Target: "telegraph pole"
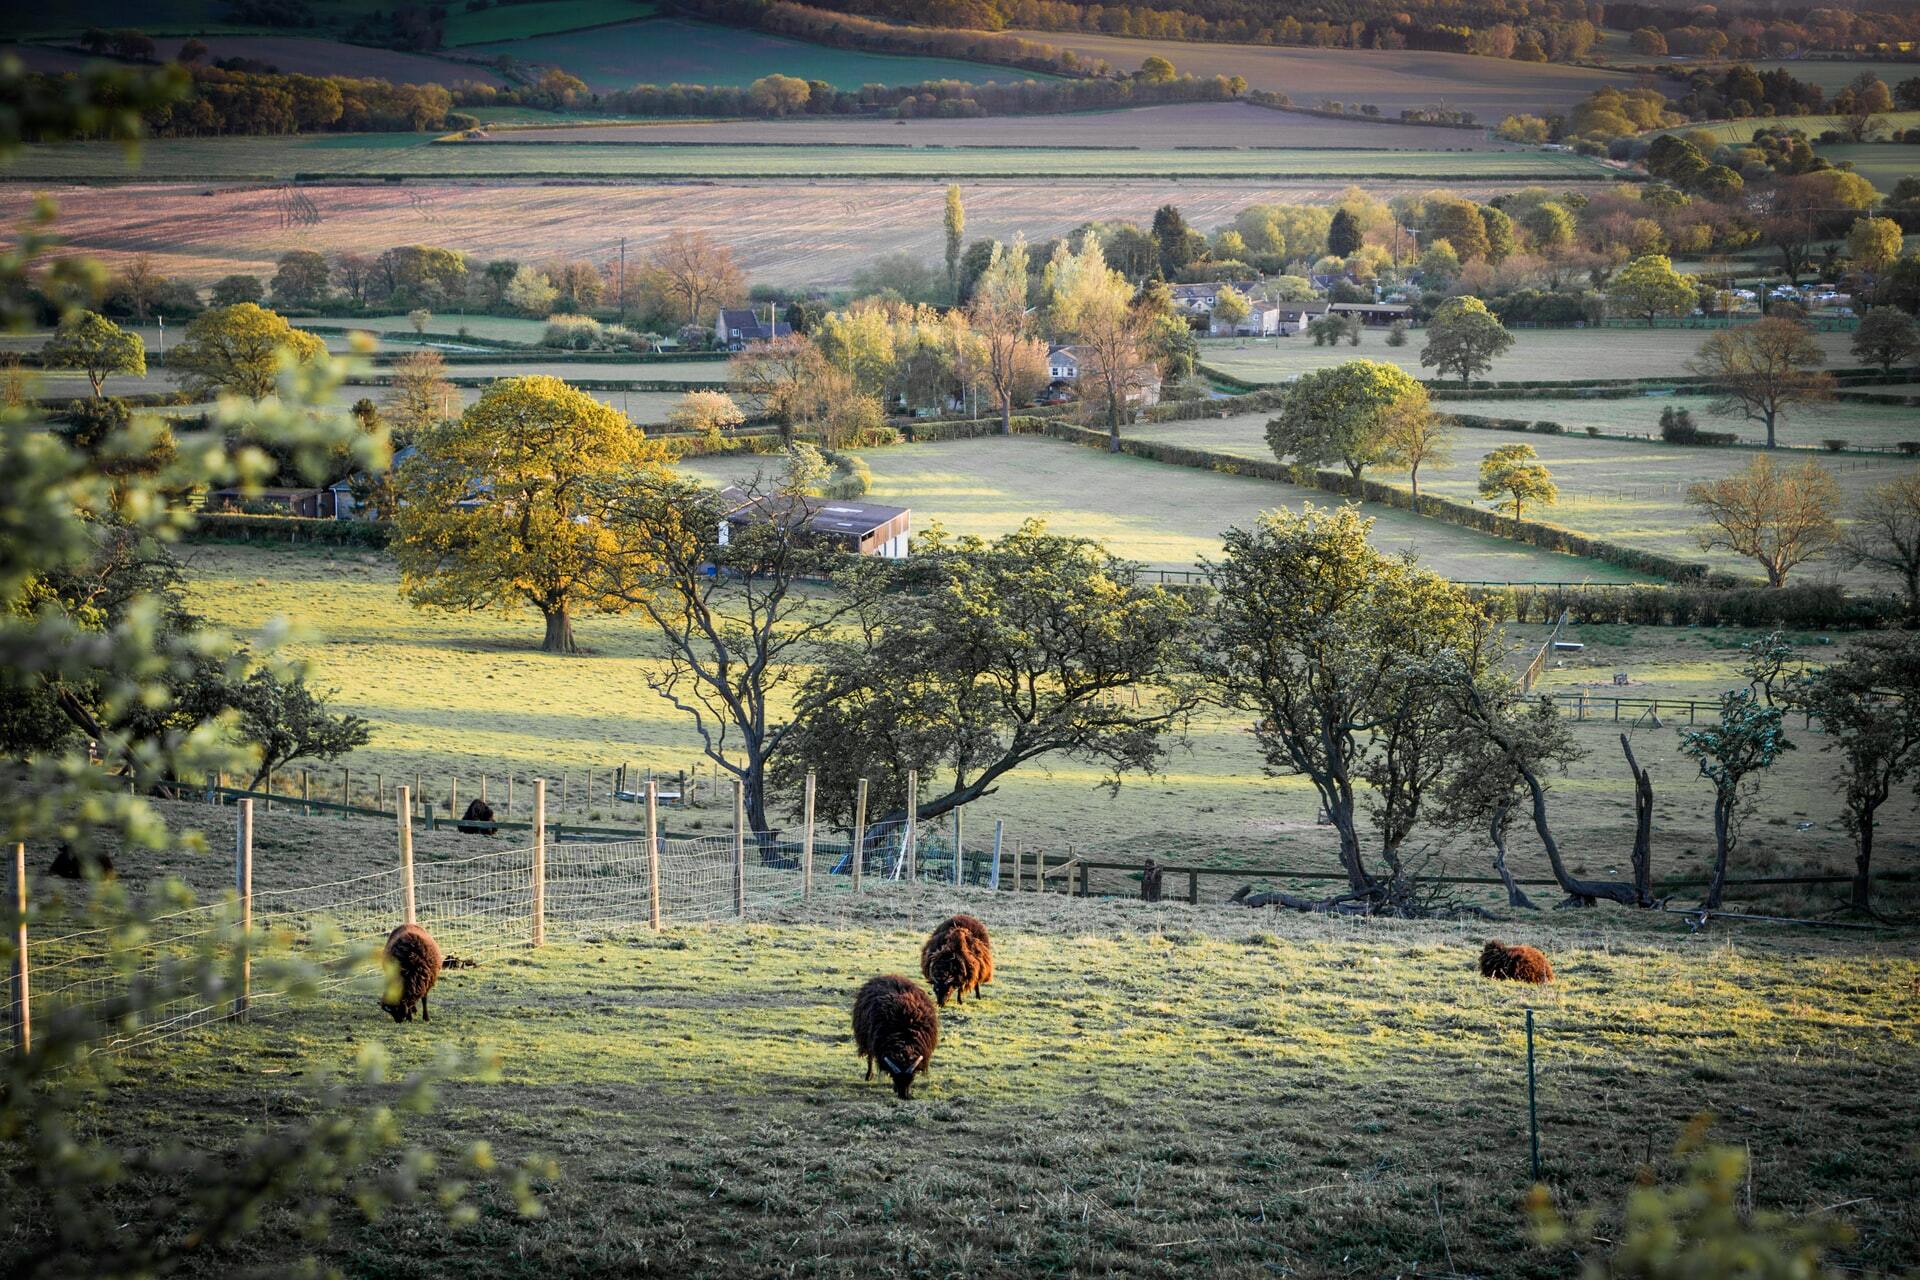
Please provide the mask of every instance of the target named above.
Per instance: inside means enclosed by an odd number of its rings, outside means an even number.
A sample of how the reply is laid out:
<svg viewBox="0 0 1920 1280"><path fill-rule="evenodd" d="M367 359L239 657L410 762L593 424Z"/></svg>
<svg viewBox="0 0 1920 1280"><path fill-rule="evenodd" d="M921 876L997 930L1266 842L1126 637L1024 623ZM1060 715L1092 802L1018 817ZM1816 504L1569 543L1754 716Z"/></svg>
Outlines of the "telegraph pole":
<svg viewBox="0 0 1920 1280"><path fill-rule="evenodd" d="M626 249L626 237L622 236L619 241L618 303L620 316L623 324L626 318L625 271Z"/></svg>

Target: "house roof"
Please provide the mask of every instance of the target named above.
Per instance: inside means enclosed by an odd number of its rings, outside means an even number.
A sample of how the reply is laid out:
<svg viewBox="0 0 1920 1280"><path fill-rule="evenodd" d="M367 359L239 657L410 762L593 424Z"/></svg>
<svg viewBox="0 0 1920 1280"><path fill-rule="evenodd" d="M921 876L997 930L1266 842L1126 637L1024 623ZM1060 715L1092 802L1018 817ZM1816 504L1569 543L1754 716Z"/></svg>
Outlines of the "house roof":
<svg viewBox="0 0 1920 1280"><path fill-rule="evenodd" d="M785 336L792 332L790 324L784 321L776 321L770 326L751 308L722 308L719 314L719 325L728 332L738 331L744 338L767 338Z"/></svg>
<svg viewBox="0 0 1920 1280"><path fill-rule="evenodd" d="M742 523L777 509L799 515L814 532L863 537L910 513L910 508L828 498L752 495L732 485L720 490L722 498L729 503L727 520Z"/></svg>
<svg viewBox="0 0 1920 1280"><path fill-rule="evenodd" d="M1331 305L1331 309L1337 311L1374 314L1403 314L1410 311L1410 305L1402 303L1336 303Z"/></svg>

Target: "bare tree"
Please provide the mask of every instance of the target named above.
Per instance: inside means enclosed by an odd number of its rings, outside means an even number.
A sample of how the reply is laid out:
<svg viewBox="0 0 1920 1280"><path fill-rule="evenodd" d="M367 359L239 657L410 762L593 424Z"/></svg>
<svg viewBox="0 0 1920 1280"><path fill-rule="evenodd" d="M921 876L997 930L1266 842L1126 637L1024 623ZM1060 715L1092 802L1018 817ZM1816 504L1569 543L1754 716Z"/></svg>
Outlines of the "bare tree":
<svg viewBox="0 0 1920 1280"><path fill-rule="evenodd" d="M1770 587L1783 587L1792 568L1825 552L1839 533L1834 515L1839 493L1831 472L1811 460L1789 470L1775 467L1772 459L1762 454L1743 470L1711 482L1690 485L1686 500L1712 523L1698 535L1702 550L1723 548L1762 564Z"/></svg>
<svg viewBox="0 0 1920 1280"><path fill-rule="evenodd" d="M648 263L661 274L667 295L677 303L687 324L697 324L711 309L741 294L744 289L745 277L735 262L731 249L714 241L706 232L674 230L650 251Z"/></svg>
<svg viewBox="0 0 1920 1280"><path fill-rule="evenodd" d="M1897 578L1905 595L1906 609L1910 618L1920 617L1920 474L1909 472L1868 491L1841 537L1838 550L1843 563L1853 568L1863 568Z"/></svg>
<svg viewBox="0 0 1920 1280"><path fill-rule="evenodd" d="M1765 426L1768 448L1775 447L1778 418L1790 408L1830 399L1833 386L1832 375L1814 371L1825 356L1804 324L1781 318L1769 318L1712 334L1686 364L1690 371L1710 381L1717 390L1711 409L1717 414L1736 414Z"/></svg>
<svg viewBox="0 0 1920 1280"><path fill-rule="evenodd" d="M1130 306L1113 307L1090 307L1081 313L1075 344L1080 361L1079 381L1083 402L1090 412L1103 410L1109 434L1109 451L1119 452L1121 425L1130 419L1132 402L1153 385L1158 373L1148 352L1140 318Z"/></svg>
<svg viewBox="0 0 1920 1280"><path fill-rule="evenodd" d="M975 286L969 310L973 331L982 347L980 366L984 381L998 403L1003 433L1011 434L1012 407L1036 392L1045 375L1045 345L1029 335L1028 282L1028 252L1023 238L1016 238L1011 246L994 244L988 266Z"/></svg>

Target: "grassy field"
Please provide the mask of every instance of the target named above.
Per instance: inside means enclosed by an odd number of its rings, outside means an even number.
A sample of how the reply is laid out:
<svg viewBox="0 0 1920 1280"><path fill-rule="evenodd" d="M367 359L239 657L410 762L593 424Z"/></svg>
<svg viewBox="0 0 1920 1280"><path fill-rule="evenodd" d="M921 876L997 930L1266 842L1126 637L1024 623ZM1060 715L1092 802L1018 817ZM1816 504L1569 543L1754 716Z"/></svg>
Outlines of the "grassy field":
<svg viewBox="0 0 1920 1280"><path fill-rule="evenodd" d="M396 83L437 83L449 86L463 81L501 86L507 83L497 70L480 62L392 50L315 37L234 32L223 34L217 29L199 35L208 48L207 61L234 58L254 59L284 72L311 75L340 75L386 79ZM77 70L91 60L75 48L28 45L14 51L28 69L53 73ZM163 58L174 53L170 38L160 47Z"/></svg>
<svg viewBox="0 0 1920 1280"><path fill-rule="evenodd" d="M755 31L675 18L656 18L617 26L469 46L464 52L479 55L507 54L523 62L558 66L585 81L595 91L618 91L640 84L693 84L743 87L765 75L780 73L854 90L871 83L895 85L945 79L980 83L1046 79L1041 73L948 58L895 55L822 46Z"/></svg>
<svg viewBox="0 0 1920 1280"><path fill-rule="evenodd" d="M521 40L563 32L610 25L649 16L657 9L649 0L539 0L529 3L496 4L474 12L461 7L450 10L445 23L443 41L448 48L496 41Z"/></svg>
<svg viewBox="0 0 1920 1280"><path fill-rule="evenodd" d="M1831 97L1862 73L1870 73L1891 86L1920 73L1920 64L1894 61L1832 59L1809 57L1784 60L1760 61L1751 64L1755 70L1763 73L1784 68L1797 80L1818 85Z"/></svg>
<svg viewBox="0 0 1920 1280"><path fill-rule="evenodd" d="M1768 119L1754 118L1712 123L1692 124L1675 128L1652 131L1656 133L1704 131L1724 143L1744 144L1751 140L1755 131L1763 128L1780 127L1803 131L1810 139L1817 138L1822 132L1843 128L1847 118L1835 115L1810 115ZM1920 126L1920 111L1894 111L1879 116L1891 130L1902 130Z"/></svg>
<svg viewBox="0 0 1920 1280"><path fill-rule="evenodd" d="M1494 380L1534 381L1585 378L1679 376L1709 331L1604 327L1584 329L1524 329L1514 331L1515 342L1484 377ZM1242 379L1258 383L1288 381L1304 372L1360 357L1395 364L1424 379L1434 374L1419 363L1425 335L1414 331L1405 347L1388 347L1385 330L1368 330L1358 346L1318 347L1305 337L1205 340L1200 343L1200 362ZM1852 367L1856 362L1849 353L1850 333L1815 333L1831 367Z"/></svg>
<svg viewBox="0 0 1920 1280"><path fill-rule="evenodd" d="M1188 42L1066 32L1017 31L1013 34L1071 49L1083 57L1104 60L1123 72L1132 72L1150 55L1166 56L1182 74L1243 76L1252 88L1288 93L1296 104L1315 107L1323 100L1376 105L1391 119L1403 109L1443 103L1475 112L1482 124L1492 125L1505 114L1567 108L1603 84L1627 87L1632 81L1624 74L1565 65L1494 60L1471 55L1417 51L1319 49L1206 42Z"/></svg>
<svg viewBox="0 0 1920 1280"><path fill-rule="evenodd" d="M819 143L954 146L1120 147L1164 150L1197 146L1249 148L1268 147L1515 151L1523 148L1468 131L1436 131L1429 127L1344 120L1236 103L1194 103L1117 110L967 119L875 119L823 117L752 120L657 120L608 126L510 130L495 135L509 141L616 141L711 144Z"/></svg>
<svg viewBox="0 0 1920 1280"><path fill-rule="evenodd" d="M1556 436L1469 429L1456 432L1451 468L1422 468L1421 491L1479 505L1477 470L1479 460L1494 448L1522 441L1534 447L1562 492L1557 507L1532 512L1535 518L1738 573L1755 574L1759 567L1721 552L1702 552L1692 531L1699 521L1684 499L1689 483L1714 478L1747 466L1755 454L1748 450L1690 448L1661 443L1590 439L1581 434ZM1251 458L1272 459L1263 434L1267 415L1248 415L1209 422L1175 423L1137 428L1135 435ZM1811 457L1833 471L1848 509L1858 506L1866 490L1920 466L1918 461L1794 454L1787 459L1795 464ZM1801 574L1810 578L1835 576L1861 587L1885 583L1829 564L1803 566ZM1404 477L1387 473L1377 478L1404 484ZM1423 554L1430 541L1421 535Z"/></svg>
<svg viewBox="0 0 1920 1280"><path fill-rule="evenodd" d="M1514 924L1353 924L1174 904L885 891L854 907L814 908L751 924L563 936L537 952L504 943L435 988L433 1022L394 1026L365 982L294 1010L202 1032L140 1056L86 1114L86 1126L114 1139L210 1146L313 1105L307 1075L380 1045L397 1077L451 1046L486 1045L501 1061L498 1078L449 1081L432 1116L406 1121L406 1136L448 1159L481 1140L506 1167L530 1155L558 1160L540 1219L524 1219L484 1187L476 1224L448 1230L425 1208L391 1212L371 1226L341 1211L319 1250L342 1273L431 1276L1073 1274L1195 1276L1479 1274L1543 1280L1575 1271L1574 1249L1532 1246L1522 1208L1529 1183L1524 1009L1537 1007L1540 1145L1545 1179L1562 1211L1597 1210L1596 1237L1617 1239L1618 1208L1640 1178L1677 1179L1673 1147L1697 1115L1714 1116L1712 1137L1752 1152L1752 1206L1796 1215L1835 1212L1860 1230L1841 1262L1890 1271L1913 1265L1920 1232L1910 1075L1917 1042L1909 986L1920 978L1910 935L1870 939L1752 928L1689 937L1675 919L1610 911L1529 919L1517 933L1550 951L1560 977L1550 991L1516 990L1472 975L1481 940ZM926 925L955 908L983 915L995 934L992 995L946 1011L934 1067L907 1104L862 1079L847 1027L851 992L872 973L910 970ZM256 832L256 858L272 858L274 840L311 848L390 842L386 828L275 817ZM298 1233L271 1217L252 1244L205 1260L207 1270L284 1271ZM1582 1257L1610 1247L1575 1239Z"/></svg>
<svg viewBox="0 0 1920 1280"><path fill-rule="evenodd" d="M1668 406L1689 410L1705 430L1737 432L1745 441L1764 443L1764 426L1733 416L1713 416L1710 397L1689 395L1657 395L1620 398L1569 397L1543 400L1487 399L1435 400L1436 407L1446 412L1561 423L1573 434L1591 425L1609 433L1643 433L1657 437L1660 412ZM1817 445L1827 438L1844 438L1853 446L1883 446L1920 438L1920 423L1911 407L1835 401L1791 411L1781 422L1778 432L1779 443L1791 445Z"/></svg>
<svg viewBox="0 0 1920 1280"><path fill-rule="evenodd" d="M188 183L117 187L55 186L62 234L71 248L115 265L148 254L164 272L205 284L236 271L271 277L277 257L291 248L374 253L388 246L427 242L476 254L540 262L559 256L611 260L624 233L631 254L641 254L674 227L700 227L731 247L755 283L841 286L879 254L905 252L932 263L941 253L943 190L937 182L863 181L647 183L471 182L302 184L297 193L313 203L313 218L290 216L289 190L271 185ZM1116 179L1093 182L1034 178L963 183L969 235L1007 239L1023 231L1032 242L1064 234L1094 214L1146 224L1171 195L1164 181ZM1176 195L1188 220L1199 227L1218 226L1255 201L1325 203L1337 200L1348 183L1325 176L1277 182L1183 180ZM16 225L31 212L34 187L0 183L0 220ZM1367 184L1379 198L1427 189L1432 183L1413 180ZM1482 199L1520 184L1464 181L1448 185Z"/></svg>
<svg viewBox="0 0 1920 1280"><path fill-rule="evenodd" d="M1818 148L1820 155L1836 164L1846 163L1883 193L1890 193L1901 178L1920 177L1920 144L1863 143L1826 145Z"/></svg>
<svg viewBox="0 0 1920 1280"><path fill-rule="evenodd" d="M510 131L486 142L433 142L423 135L387 134L153 140L133 159L113 144L78 143L32 148L17 158L10 175L23 180L89 181L136 177L285 180L297 175L463 177L805 178L1079 177L1352 178L1373 177L1465 182L1499 180L1602 180L1613 172L1582 156L1534 151L1472 152L1343 149L1259 150L1080 150L1049 147L923 148L868 146L713 146L693 144L632 147L564 141L526 142ZM1429 142L1436 149L1446 141L1441 134Z"/></svg>

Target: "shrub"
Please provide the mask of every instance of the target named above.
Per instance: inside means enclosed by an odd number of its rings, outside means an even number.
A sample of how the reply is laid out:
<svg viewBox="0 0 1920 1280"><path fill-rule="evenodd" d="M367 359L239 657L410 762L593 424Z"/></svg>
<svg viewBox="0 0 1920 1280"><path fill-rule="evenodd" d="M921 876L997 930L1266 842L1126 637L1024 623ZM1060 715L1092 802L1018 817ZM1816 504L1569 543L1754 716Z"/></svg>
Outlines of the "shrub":
<svg viewBox="0 0 1920 1280"><path fill-rule="evenodd" d="M1601 429L1597 426L1590 426L1585 427L1586 434L1590 437L1599 437L1601 433Z"/></svg>
<svg viewBox="0 0 1920 1280"><path fill-rule="evenodd" d="M1700 433L1690 411L1669 405L1663 408L1659 421L1662 439L1672 443L1687 444L1696 443Z"/></svg>
<svg viewBox="0 0 1920 1280"><path fill-rule="evenodd" d="M1824 438L1821 443L1828 451L1837 452L1843 451L1847 446L1849 440L1842 438Z"/></svg>
<svg viewBox="0 0 1920 1280"><path fill-rule="evenodd" d="M1534 423L1532 429L1535 433L1551 435L1564 435L1565 429L1561 423L1549 420L1542 420Z"/></svg>
<svg viewBox="0 0 1920 1280"><path fill-rule="evenodd" d="M590 317L574 315L556 315L549 318L540 345L554 348L573 350L590 350L601 340L602 326Z"/></svg>
<svg viewBox="0 0 1920 1280"><path fill-rule="evenodd" d="M1900 441L1897 446L1902 454L1913 456L1920 456L1920 441Z"/></svg>

